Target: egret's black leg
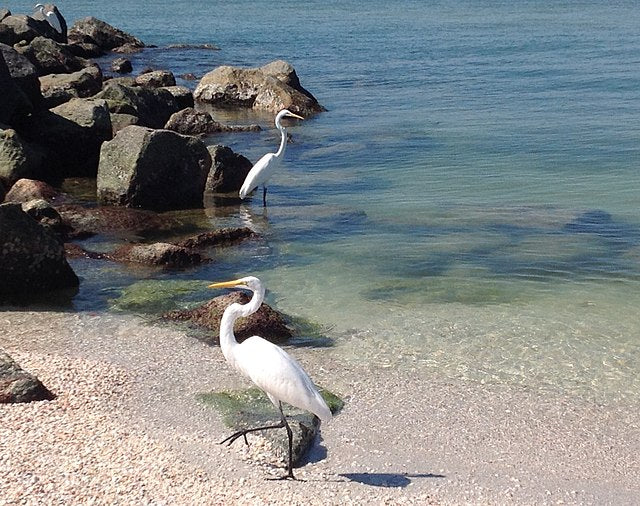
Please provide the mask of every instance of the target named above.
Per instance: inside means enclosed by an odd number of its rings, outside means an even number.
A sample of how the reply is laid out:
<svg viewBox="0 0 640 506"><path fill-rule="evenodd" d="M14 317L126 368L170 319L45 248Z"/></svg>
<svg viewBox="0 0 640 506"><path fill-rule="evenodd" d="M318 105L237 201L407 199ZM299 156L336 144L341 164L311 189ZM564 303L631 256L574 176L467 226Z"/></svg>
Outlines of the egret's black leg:
<svg viewBox="0 0 640 506"><path fill-rule="evenodd" d="M284 427L286 429L288 438L288 456L287 475L283 476L282 479L296 479L293 473L293 461L292 457L293 449L293 435L290 427L283 412L281 402L279 402L279 409L281 417L281 421L279 424L246 429L241 430L236 432L219 443L222 444L227 443L228 447L240 437L244 437L245 443L248 445L246 434L252 432L263 430L275 429Z"/></svg>
<svg viewBox="0 0 640 506"><path fill-rule="evenodd" d="M228 442L228 447L236 440L240 437L244 437L246 443L248 446L248 442L246 436L247 433L263 430L282 428L286 426L281 422L279 424L275 425L258 427L254 428L245 429L238 431L229 436L219 443L223 444Z"/></svg>
<svg viewBox="0 0 640 506"><path fill-rule="evenodd" d="M263 186L263 207L266 207L266 201L267 187L265 186Z"/></svg>
<svg viewBox="0 0 640 506"><path fill-rule="evenodd" d="M292 431L289 425L283 412L281 403L279 403L282 425L283 423L287 431L288 441L288 451L289 449L288 458L288 473L285 478L295 479L293 472L293 465L292 458L293 436Z"/></svg>

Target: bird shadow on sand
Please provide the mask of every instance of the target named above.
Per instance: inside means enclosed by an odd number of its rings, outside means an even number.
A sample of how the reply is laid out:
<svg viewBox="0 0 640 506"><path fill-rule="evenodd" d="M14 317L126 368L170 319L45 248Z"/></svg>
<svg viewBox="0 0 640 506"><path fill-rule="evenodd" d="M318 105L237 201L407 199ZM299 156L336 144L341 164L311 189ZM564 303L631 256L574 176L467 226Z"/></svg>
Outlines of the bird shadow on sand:
<svg viewBox="0 0 640 506"><path fill-rule="evenodd" d="M379 487L398 488L403 488L411 484L413 479L420 478L445 478L445 476L440 474L426 473L366 473L342 473L338 475L350 481L354 481L360 483L371 486Z"/></svg>

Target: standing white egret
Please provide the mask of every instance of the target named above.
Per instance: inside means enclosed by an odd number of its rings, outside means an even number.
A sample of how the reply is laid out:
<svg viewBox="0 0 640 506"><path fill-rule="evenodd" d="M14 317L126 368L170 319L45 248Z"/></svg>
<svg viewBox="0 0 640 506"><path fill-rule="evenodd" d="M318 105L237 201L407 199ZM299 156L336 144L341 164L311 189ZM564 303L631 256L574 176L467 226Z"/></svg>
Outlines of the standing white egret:
<svg viewBox="0 0 640 506"><path fill-rule="evenodd" d="M249 276L231 281L211 284L208 288L239 288L253 291L253 296L247 304L233 303L224 310L220 325L220 344L223 355L229 364L253 381L257 386L265 392L280 414L281 422L275 425L246 429L236 432L221 442L231 444L242 435L246 441L246 433L267 429L286 428L288 439L288 473L285 478L295 479L293 474L292 449L293 442L291 430L282 409L282 401L314 414L323 421L329 421L332 417L331 411L307 374L298 362L281 348L259 336L252 336L241 343L237 343L233 330L234 323L240 317L245 317L257 311L263 302L265 291L264 286L258 278Z"/></svg>
<svg viewBox="0 0 640 506"><path fill-rule="evenodd" d="M39 3L34 6L34 10L39 12L40 18L46 20L59 34L67 36L63 32L63 28L62 23L64 23L64 20L58 10L55 6L50 6L49 10L45 11L45 6ZM65 24L65 32L66 30L66 22Z"/></svg>
<svg viewBox="0 0 640 506"><path fill-rule="evenodd" d="M253 190L261 184L263 185L263 206L266 206L266 196L267 190L266 183L280 163L284 155L287 142L287 136L285 127L281 123L282 118L287 117L291 117L303 120L303 117L293 113L286 109L282 109L275 117L275 125L281 133L281 140L279 148L276 153L267 153L256 162L248 174L239 192L240 199L243 199Z"/></svg>

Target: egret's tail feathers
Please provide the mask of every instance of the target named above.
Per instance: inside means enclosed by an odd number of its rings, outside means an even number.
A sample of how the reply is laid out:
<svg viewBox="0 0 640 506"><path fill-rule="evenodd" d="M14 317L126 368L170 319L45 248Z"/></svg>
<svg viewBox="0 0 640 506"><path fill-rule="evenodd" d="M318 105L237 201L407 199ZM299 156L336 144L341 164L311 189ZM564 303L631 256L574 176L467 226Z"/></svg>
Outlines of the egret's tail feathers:
<svg viewBox="0 0 640 506"><path fill-rule="evenodd" d="M316 405L314 408L313 413L324 422L329 422L332 418L332 413L325 401L322 397L318 391L316 401Z"/></svg>

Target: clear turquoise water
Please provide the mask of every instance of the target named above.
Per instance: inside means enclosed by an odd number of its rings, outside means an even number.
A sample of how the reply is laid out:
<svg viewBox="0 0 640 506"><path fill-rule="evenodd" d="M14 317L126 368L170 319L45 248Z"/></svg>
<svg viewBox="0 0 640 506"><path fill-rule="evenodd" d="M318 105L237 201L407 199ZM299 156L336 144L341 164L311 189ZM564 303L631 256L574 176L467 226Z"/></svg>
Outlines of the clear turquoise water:
<svg viewBox="0 0 640 506"><path fill-rule="evenodd" d="M290 129L295 142L288 147L286 162L271 183L267 212L258 200L223 210L205 209L202 217L215 225L250 224L264 235L266 241L222 254L218 262L194 271L163 276L193 279L218 279L251 272L265 279L277 308L327 325L342 359L369 362L374 366L413 368L420 375L504 383L565 392L601 402L636 403L639 388L640 350L640 64L639 10L634 2L352 2L237 2L71 2L58 5L69 21L92 14L159 46L180 42L216 44L220 51L150 49L134 58L134 63L201 75L221 64L256 66L280 57L294 64L303 84L329 111ZM79 261L75 264L85 281L75 304L81 309L97 307L135 277L115 266L108 280ZM254 160L278 143L272 128L261 133L213 138ZM269 123L270 118L219 114L221 120Z"/></svg>

